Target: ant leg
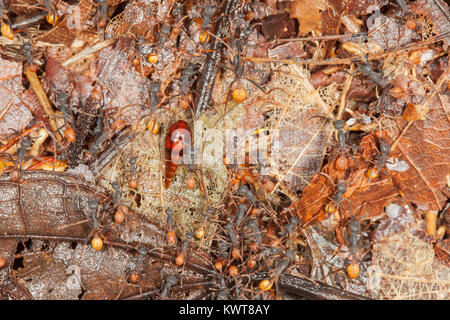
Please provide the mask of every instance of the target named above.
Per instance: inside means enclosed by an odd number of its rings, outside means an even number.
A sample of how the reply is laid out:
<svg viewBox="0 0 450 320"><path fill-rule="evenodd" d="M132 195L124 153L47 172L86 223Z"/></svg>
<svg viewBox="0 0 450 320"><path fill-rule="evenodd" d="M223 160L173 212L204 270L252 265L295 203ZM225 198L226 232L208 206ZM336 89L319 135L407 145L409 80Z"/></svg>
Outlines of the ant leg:
<svg viewBox="0 0 450 320"><path fill-rule="evenodd" d="M354 157L351 153L348 153L348 154L351 158L352 160L355 164L358 169L360 168L359 165Z"/></svg>
<svg viewBox="0 0 450 320"><path fill-rule="evenodd" d="M264 94L266 94L265 90L257 83L254 80L246 78L246 80L247 80L253 84L255 86Z"/></svg>

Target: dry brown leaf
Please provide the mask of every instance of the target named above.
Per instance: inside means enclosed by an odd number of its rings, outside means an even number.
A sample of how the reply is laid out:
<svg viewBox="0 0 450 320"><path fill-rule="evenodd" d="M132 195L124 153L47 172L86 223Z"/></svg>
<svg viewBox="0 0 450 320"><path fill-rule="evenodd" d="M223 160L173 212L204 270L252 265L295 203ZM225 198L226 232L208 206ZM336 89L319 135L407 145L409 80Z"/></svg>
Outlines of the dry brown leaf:
<svg viewBox="0 0 450 320"><path fill-rule="evenodd" d="M338 15L344 14L346 15L355 16L369 14L373 12L378 8L382 8L384 6L389 3L389 0L328 0L329 4L334 7L332 8L337 11Z"/></svg>
<svg viewBox="0 0 450 320"><path fill-rule="evenodd" d="M20 96L25 89L22 83L22 64L0 58L0 68L2 71L0 78L0 138L7 138L14 134L15 132L23 130L33 117L31 113L21 101Z"/></svg>
<svg viewBox="0 0 450 320"><path fill-rule="evenodd" d="M448 17L449 9L448 5L444 1L436 0L438 1L421 0L417 0L411 4L410 8L412 12L421 16L422 18L422 23L425 23L425 27L431 27L435 34L439 35L447 33L450 29L450 22ZM448 34L444 39L447 47L450 41L450 37ZM427 21L424 20L426 17ZM432 33L428 31L431 34Z"/></svg>
<svg viewBox="0 0 450 320"><path fill-rule="evenodd" d="M412 122L400 138L396 147L399 154L394 156L398 161L402 161L408 162L409 169L403 172L390 171L396 184L408 200L413 201L420 209L427 210L438 210L442 209L446 201L446 197L443 192L446 187L446 176L450 170L450 159L448 131L450 127L450 123L446 113L446 109L450 102L450 96L433 92L429 94L422 105L422 108L429 107L429 111L425 120ZM388 133L391 141L396 140L401 132L396 128L404 128L408 124L403 120L396 120L397 124L388 128ZM438 80L438 89L448 79L449 69Z"/></svg>
<svg viewBox="0 0 450 320"><path fill-rule="evenodd" d="M321 11L328 9L327 8L327 3L322 0L318 1L302 0L298 0L292 4L290 13L290 17L298 19L299 23L299 34L304 35L310 32L314 32L317 36L321 34L321 20L322 22Z"/></svg>
<svg viewBox="0 0 450 320"><path fill-rule="evenodd" d="M85 22L88 18L91 11L94 6L92 2L88 0L82 0L77 4L69 9L72 11L66 13L62 21L57 23L58 24L41 36L36 39L45 42L56 44L64 44L70 46L74 40L78 35L84 31L85 27Z"/></svg>
<svg viewBox="0 0 450 320"><path fill-rule="evenodd" d="M334 163L328 164L320 171L325 174L316 174L309 185L302 190L302 197L294 206L303 224L312 224L325 218L329 215L323 210L329 201L330 202L336 192L334 184L341 180L346 181L347 185L347 190L344 194L341 204L340 213L343 217L348 218L352 214L358 218L365 218L374 217L384 214L383 209L399 193L392 181L386 174L380 173L378 177L374 178L370 182L366 174L368 169L373 166L368 160L375 161L378 155L376 137L373 133L362 139L360 146L361 154L355 157L358 166L349 158L349 168L350 174L347 176L345 172L336 170ZM333 183L329 180L332 179Z"/></svg>

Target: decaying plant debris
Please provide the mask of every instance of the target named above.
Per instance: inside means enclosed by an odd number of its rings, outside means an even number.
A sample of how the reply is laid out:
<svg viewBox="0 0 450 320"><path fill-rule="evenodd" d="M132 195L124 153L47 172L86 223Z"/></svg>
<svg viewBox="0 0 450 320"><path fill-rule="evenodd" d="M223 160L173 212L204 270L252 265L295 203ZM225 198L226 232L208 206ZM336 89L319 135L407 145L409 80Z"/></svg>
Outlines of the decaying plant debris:
<svg viewBox="0 0 450 320"><path fill-rule="evenodd" d="M85 0L73 1L53 0L0 0L1 26L0 55L0 295L8 299L450 299L450 195L449 106L450 73L448 52L450 25L448 6L442 0L388 1L320 0L268 1ZM187 156L190 144L183 137L190 131L195 164L177 164L174 150ZM217 154L213 146L233 151L237 144L244 152L240 161L234 153ZM181 140L172 140L174 131Z"/></svg>

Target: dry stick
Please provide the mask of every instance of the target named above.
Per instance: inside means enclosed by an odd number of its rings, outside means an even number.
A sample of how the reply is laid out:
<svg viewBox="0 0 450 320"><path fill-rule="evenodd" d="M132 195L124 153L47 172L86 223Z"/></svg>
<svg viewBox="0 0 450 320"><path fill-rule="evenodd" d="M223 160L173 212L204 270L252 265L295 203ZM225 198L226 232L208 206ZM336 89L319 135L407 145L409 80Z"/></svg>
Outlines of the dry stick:
<svg viewBox="0 0 450 320"><path fill-rule="evenodd" d="M1 112L0 117L0 121L2 120L4 116L8 111L10 109L14 102L14 98L11 98L11 100L3 111Z"/></svg>
<svg viewBox="0 0 450 320"><path fill-rule="evenodd" d="M194 289L199 287L203 287L207 288L216 286L216 283L213 281L201 281L199 282L182 284L173 286L171 289L173 291L189 290ZM149 291L148 291L128 297L124 298L121 299L123 300L136 300L143 299L149 296L151 296L160 292L158 289L153 289Z"/></svg>
<svg viewBox="0 0 450 320"><path fill-rule="evenodd" d="M36 73L36 72L31 71L27 65L24 72L33 90L37 96L45 112L49 118L49 123L54 133L55 131L55 136L58 142L62 142L62 136L58 131L58 127L54 118L54 111L48 98Z"/></svg>
<svg viewBox="0 0 450 320"><path fill-rule="evenodd" d="M345 64L349 65L357 61L365 60L365 56L358 56L353 58L334 58L321 61L314 60L310 59L284 59L268 58L264 58L250 57L245 59L255 63L260 63L275 62L287 64L294 64L317 65L338 65ZM444 33L421 42L417 44L411 44L401 48L377 55L369 56L368 60L371 61L378 60L386 57L391 54L396 53L403 51L413 50L420 49L427 46L432 43L442 40L450 33L450 31Z"/></svg>
<svg viewBox="0 0 450 320"><path fill-rule="evenodd" d="M298 38L282 39L277 39L277 41L282 43L287 42L293 42L310 41L331 40L346 40L358 38L358 35L363 35L363 33L357 34L359 33L352 33L348 34L328 35L322 36L302 37Z"/></svg>
<svg viewBox="0 0 450 320"><path fill-rule="evenodd" d="M346 97L351 85L353 77L354 65L352 64L350 68L349 74L347 76L346 80L342 93L341 93L339 106L337 114L336 119L341 119L343 113L345 109L346 99Z"/></svg>
<svg viewBox="0 0 450 320"><path fill-rule="evenodd" d="M290 275L285 274L278 277L278 285L285 291L311 299L316 300L372 300L371 298L353 293L330 286L322 282L315 281L305 278L294 277ZM250 278L251 282L256 282L269 278L269 272L254 273Z"/></svg>
<svg viewBox="0 0 450 320"><path fill-rule="evenodd" d="M3 153L7 151L13 145L19 140L19 137L24 137L28 136L31 132L37 129L42 127L42 123L40 121L38 124L24 131L19 135L10 140L9 142L4 145L0 148L0 153Z"/></svg>
<svg viewBox="0 0 450 320"><path fill-rule="evenodd" d="M90 47L86 48L77 54L76 54L65 61L60 65L63 67L65 67L75 62L86 58L90 55L107 47L111 45L116 39L117 38L110 38L112 39L107 39L97 43Z"/></svg>
<svg viewBox="0 0 450 320"><path fill-rule="evenodd" d="M423 103L422 108L423 108L428 104L430 103L433 97L434 97L437 93L439 97L438 87L439 89L441 87L443 83L447 78L450 73L450 67L448 67L442 74L437 81L437 85L435 85L435 89L433 93L429 95L425 102ZM414 121L409 121L398 137L392 145L391 148L391 152L394 151L401 138L402 138L413 122ZM443 105L443 108L445 108L445 105ZM445 111L444 109L444 113L447 114Z"/></svg>

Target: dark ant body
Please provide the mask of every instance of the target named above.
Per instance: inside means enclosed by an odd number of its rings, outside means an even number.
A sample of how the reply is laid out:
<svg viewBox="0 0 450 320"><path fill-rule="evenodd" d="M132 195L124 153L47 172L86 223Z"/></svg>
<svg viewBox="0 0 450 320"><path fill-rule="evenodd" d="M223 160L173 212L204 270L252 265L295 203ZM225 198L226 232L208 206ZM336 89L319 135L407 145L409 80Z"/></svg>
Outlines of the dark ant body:
<svg viewBox="0 0 450 320"><path fill-rule="evenodd" d="M14 160L11 154L7 153L1 153L0 156L5 156L10 162L14 163L14 167L9 173L10 180L14 182L19 182L21 178L21 175L22 165L25 160L26 152L27 149L32 146L33 142L33 138L27 137L20 142L20 146L17 152L17 157L15 161Z"/></svg>
<svg viewBox="0 0 450 320"><path fill-rule="evenodd" d="M405 0L395 0L395 1L402 11L403 13L403 15L408 15L410 14L410 10Z"/></svg>
<svg viewBox="0 0 450 320"><path fill-rule="evenodd" d="M95 155L98 151L100 149L100 145L105 141L106 141L109 135L109 132L103 132L95 141L91 146L89 150L89 152L90 152Z"/></svg>
<svg viewBox="0 0 450 320"><path fill-rule="evenodd" d="M349 134L348 131L345 131L343 130L345 126L345 121L343 120L337 120L333 122L334 129L335 128L337 131L337 137L339 149L340 153L341 152L345 151L346 146L346 142L348 138Z"/></svg>
<svg viewBox="0 0 450 320"><path fill-rule="evenodd" d="M53 25L56 21L57 17L55 9L53 8L52 1L50 0L44 0L45 11L47 12L47 20L50 24L51 21Z"/></svg>
<svg viewBox="0 0 450 320"><path fill-rule="evenodd" d="M122 194L121 187L119 182L116 181L111 183L111 187L113 188L114 192L114 200L117 205L120 205Z"/></svg>
<svg viewBox="0 0 450 320"><path fill-rule="evenodd" d="M387 160L387 156L389 155L390 151L390 145L386 140L382 138L379 143L380 151L380 155L379 155L377 163L376 163L375 167L368 170L367 175L369 178L369 184L372 178L376 178L378 176L379 172L384 171L389 177L389 175L385 169L383 168Z"/></svg>
<svg viewBox="0 0 450 320"><path fill-rule="evenodd" d="M96 124L93 131L95 137L98 138L102 135L103 131L103 127L104 113L102 108L100 108L99 111L99 116L97 117Z"/></svg>
<svg viewBox="0 0 450 320"><path fill-rule="evenodd" d="M167 209L166 211L167 217L166 222L169 229L172 229L173 227L173 211L171 209Z"/></svg>
<svg viewBox="0 0 450 320"><path fill-rule="evenodd" d="M218 65L220 61L223 44L221 39L225 38L226 31L228 24L228 18L231 14L236 6L238 0L228 0L225 4L216 29L213 43L209 46L210 53L206 62L203 66L200 79L197 85L197 89L198 95L195 100L195 116L198 117L206 109L210 102L212 95L212 90L218 73L219 67Z"/></svg>
<svg viewBox="0 0 450 320"><path fill-rule="evenodd" d="M159 103L159 99L157 95L158 95L159 91L160 91L161 85L159 82L152 82L150 85L149 91L150 105L151 110L154 110Z"/></svg>
<svg viewBox="0 0 450 320"><path fill-rule="evenodd" d="M244 218L245 214L246 213L248 209L247 205L243 204L241 204L240 206L239 204L239 209L235 216L236 226L237 227L239 228Z"/></svg>
<svg viewBox="0 0 450 320"><path fill-rule="evenodd" d="M68 141L73 142L76 140L76 136L74 131L70 123L74 123L74 118L68 107L67 101L68 97L67 93L64 91L58 93L56 98L64 121L64 128L65 126L64 135L65 137Z"/></svg>
<svg viewBox="0 0 450 320"><path fill-rule="evenodd" d="M177 2L174 6L173 11L174 9L174 14L176 22L179 23L181 20L183 16L183 4L179 2Z"/></svg>
<svg viewBox="0 0 450 320"><path fill-rule="evenodd" d="M230 221L225 227L225 229L228 234L232 244L235 246L238 242L236 234L234 228L233 223Z"/></svg>
<svg viewBox="0 0 450 320"><path fill-rule="evenodd" d="M359 167L358 163L350 152L347 152L347 149L351 149L352 147L347 145L347 141L349 137L349 130L344 130L345 126L345 121L340 119L333 121L333 126L337 132L337 154L335 154L329 162L331 163L336 159L335 165L336 169L340 170L340 171L348 169L348 160L346 154L350 156L357 167ZM326 118L324 119L331 120Z"/></svg>
<svg viewBox="0 0 450 320"><path fill-rule="evenodd" d="M182 242L181 249L181 254L185 255L188 249L191 244L191 239L192 241L193 237L192 233L188 232L186 232L186 239Z"/></svg>
<svg viewBox="0 0 450 320"><path fill-rule="evenodd" d="M217 6L205 6L203 11L202 20L202 27L201 25L202 30L209 30L211 27L211 19L215 13L217 9Z"/></svg>
<svg viewBox="0 0 450 320"><path fill-rule="evenodd" d="M20 170L25 159L26 152L27 148L31 147L33 143L33 142L32 138L28 137L26 137L21 141L19 149L18 149L16 162L18 165L18 169ZM12 157L10 154L6 153L3 155L6 155L12 163L13 162L14 162Z"/></svg>
<svg viewBox="0 0 450 320"><path fill-rule="evenodd" d="M279 253L280 251L281 250L276 247L270 247L265 249L258 254L259 258L262 259L266 258L271 255L275 255Z"/></svg>
<svg viewBox="0 0 450 320"><path fill-rule="evenodd" d="M216 297L216 300L227 300L229 299L227 289L227 285L226 287L225 281L222 274L219 282L217 286L219 290L219 291Z"/></svg>
<svg viewBox="0 0 450 320"><path fill-rule="evenodd" d="M386 141L383 138L380 142L380 154L376 167L379 169L381 169L384 165L387 160L387 156L389 155L390 151L390 144Z"/></svg>
<svg viewBox="0 0 450 320"><path fill-rule="evenodd" d="M135 270L138 274L139 273L142 266L144 260L147 254L148 250L146 247L142 246L138 248L138 256L136 261Z"/></svg>
<svg viewBox="0 0 450 320"><path fill-rule="evenodd" d="M66 121L64 122L70 122L73 120L73 116L70 111L69 111L67 102L68 96L69 95L65 92L59 92L56 98L61 112L64 120Z"/></svg>
<svg viewBox="0 0 450 320"><path fill-rule="evenodd" d="M33 63L33 59L32 46L31 39L27 40L29 41L23 43L23 47L22 47L25 54L26 59L29 65L32 65Z"/></svg>
<svg viewBox="0 0 450 320"><path fill-rule="evenodd" d="M22 140L20 148L18 151L17 156L17 160L20 164L21 163L25 160L26 149L32 146L32 140L30 137L26 137L26 138Z"/></svg>
<svg viewBox="0 0 450 320"><path fill-rule="evenodd" d="M171 30L171 26L167 24L162 24L160 32L160 36L159 45L161 47L165 44L167 37L169 34Z"/></svg>
<svg viewBox="0 0 450 320"><path fill-rule="evenodd" d="M227 290L220 290L217 295L216 300L229 300L228 295L226 291Z"/></svg>
<svg viewBox="0 0 450 320"><path fill-rule="evenodd" d="M106 0L97 0L97 2L99 6L99 14L101 18L107 20L107 13Z"/></svg>
<svg viewBox="0 0 450 320"><path fill-rule="evenodd" d="M355 258L356 256L356 252L358 244L360 240L360 236L361 228L360 223L355 219L351 219L348 224L349 230L350 231L349 236L349 248L351 253Z"/></svg>
<svg viewBox="0 0 450 320"><path fill-rule="evenodd" d="M97 213L99 205L98 201L96 199L92 199L88 201L88 208L90 212L91 221L92 221L93 230L95 230L95 231L99 229L99 223L97 219Z"/></svg>
<svg viewBox="0 0 450 320"><path fill-rule="evenodd" d="M192 63L188 63L187 67L183 70L181 80L180 96L185 96L195 80L194 76L196 72L196 65Z"/></svg>
<svg viewBox="0 0 450 320"><path fill-rule="evenodd" d="M131 283L135 283L139 281L139 275L141 271L143 262L147 254L148 250L148 249L142 246L138 248L138 255L134 269L131 273L129 279L129 280Z"/></svg>
<svg viewBox="0 0 450 320"><path fill-rule="evenodd" d="M137 188L137 186L136 175L135 177L137 166L136 168L137 159L135 156L131 156L129 160L129 184L130 188L135 189Z"/></svg>
<svg viewBox="0 0 450 320"><path fill-rule="evenodd" d="M337 191L333 199L336 203L340 203L342 198L342 195L346 192L347 186L348 185L344 182L342 181L338 183L336 189Z"/></svg>
<svg viewBox="0 0 450 320"><path fill-rule="evenodd" d="M336 212L337 208L341 206L342 198L343 194L345 193L347 189L347 185L345 181L339 181L337 185L336 186L336 192L331 202L330 202L325 206L325 210L327 213L331 213ZM333 201L335 204L337 205L333 205Z"/></svg>
<svg viewBox="0 0 450 320"><path fill-rule="evenodd" d="M262 234L259 228L258 223L256 219L253 219L249 221L247 225L253 232L252 237L255 241L255 242L259 249L260 248L262 247Z"/></svg>
<svg viewBox="0 0 450 320"><path fill-rule="evenodd" d="M291 262L295 260L295 255L293 251L288 249L288 250L285 251L285 258L278 262L278 263L273 273L274 276L276 277L280 277L286 270Z"/></svg>
<svg viewBox="0 0 450 320"><path fill-rule="evenodd" d="M384 78L381 74L374 71L371 64L369 63L368 59L368 55L365 56L365 61L361 63L358 63L358 67L362 73L375 83L379 85L379 86L383 88L384 87L388 84L384 79Z"/></svg>
<svg viewBox="0 0 450 320"><path fill-rule="evenodd" d="M160 298L163 299L167 298L169 294L171 289L178 281L176 277L172 275L167 278L167 279L161 290L161 293Z"/></svg>
<svg viewBox="0 0 450 320"><path fill-rule="evenodd" d="M249 188L247 185L240 185L237 190L237 194L240 196L246 195L247 199L249 199L252 203L257 202L257 200L254 194Z"/></svg>
<svg viewBox="0 0 450 320"><path fill-rule="evenodd" d="M367 62L363 62L358 65L361 72L371 80L375 83L379 85L381 87L385 87L387 83L385 81L382 75L378 73L373 70L371 65Z"/></svg>
<svg viewBox="0 0 450 320"><path fill-rule="evenodd" d="M292 217L292 218L289 224L283 228L283 230L278 234L282 237L288 235L293 232L295 228L299 222L299 221L296 217Z"/></svg>

